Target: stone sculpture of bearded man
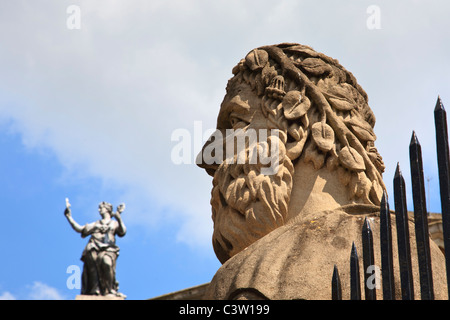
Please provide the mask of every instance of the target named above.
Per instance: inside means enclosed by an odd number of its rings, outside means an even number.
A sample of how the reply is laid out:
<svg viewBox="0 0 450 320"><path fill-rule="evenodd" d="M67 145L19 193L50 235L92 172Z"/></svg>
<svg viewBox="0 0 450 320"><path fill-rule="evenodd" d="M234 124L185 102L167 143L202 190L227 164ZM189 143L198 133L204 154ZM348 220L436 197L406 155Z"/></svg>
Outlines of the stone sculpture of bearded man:
<svg viewBox="0 0 450 320"><path fill-rule="evenodd" d="M344 264L345 271L352 240L358 244L363 217L373 215L376 235L376 216L385 187L382 176L385 167L381 157L374 145L376 138L374 131L375 117L368 104L368 97L353 75L335 60L306 46L297 44L280 44L261 47L251 51L233 70L234 75L228 82L226 95L222 103L217 122L217 130L204 146L197 163L213 177L211 204L214 225L213 246L217 257L224 264L213 279L206 297L215 299L248 298L294 299L329 298L330 275L334 264ZM257 132L257 139L246 139L244 151L229 146L238 136L250 131ZM260 161L250 161L252 150L269 150L272 171L267 171L269 165ZM297 272L296 289L292 286L293 272ZM321 281L317 276L321 269L324 273ZM433 247L433 254L441 254L438 249Z"/></svg>

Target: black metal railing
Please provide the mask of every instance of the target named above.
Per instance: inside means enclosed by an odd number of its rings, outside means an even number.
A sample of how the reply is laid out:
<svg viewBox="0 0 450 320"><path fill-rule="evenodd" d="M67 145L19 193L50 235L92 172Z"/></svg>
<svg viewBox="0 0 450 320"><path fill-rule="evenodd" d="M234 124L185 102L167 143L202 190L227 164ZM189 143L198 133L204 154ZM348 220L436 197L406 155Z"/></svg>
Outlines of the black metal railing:
<svg viewBox="0 0 450 320"><path fill-rule="evenodd" d="M434 294L428 224L428 216L426 203L421 146L415 133L413 131L409 148L415 231L420 285L420 296L422 300L434 300ZM449 152L446 112L439 96L434 111L435 120L437 153L441 202L443 231L448 297L450 297L450 195ZM394 190L395 217L396 223L401 295L403 300L414 300L414 291L409 228L405 183L398 163L393 180ZM384 191L380 207L380 239L382 291L384 300L395 300L394 265L391 222L391 216L387 199L387 195ZM355 244L353 243L350 256L350 300L361 300L361 290L358 255ZM366 217L363 224L362 231L363 264L366 271L371 266L375 266L373 235L369 221ZM342 300L342 291L338 268L334 266L332 281L332 300ZM364 272L364 291L366 300L376 300L376 286L369 285L369 279L370 273Z"/></svg>

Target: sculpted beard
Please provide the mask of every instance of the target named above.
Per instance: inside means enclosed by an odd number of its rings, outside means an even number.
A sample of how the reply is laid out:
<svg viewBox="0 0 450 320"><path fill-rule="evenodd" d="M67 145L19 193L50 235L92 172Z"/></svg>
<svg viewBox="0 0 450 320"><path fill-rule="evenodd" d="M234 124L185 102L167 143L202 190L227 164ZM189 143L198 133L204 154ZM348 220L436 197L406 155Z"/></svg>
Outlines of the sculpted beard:
<svg viewBox="0 0 450 320"><path fill-rule="evenodd" d="M248 158L244 164L223 162L214 173L211 203L212 207L212 218L214 222L213 245L216 255L222 263L254 242L278 227L284 225L287 214L292 185L293 166L291 161L286 155L285 146L279 138L275 137L278 141L278 167L274 174L265 174L264 168L261 163L253 164L249 163ZM246 154L250 151L247 145Z"/></svg>

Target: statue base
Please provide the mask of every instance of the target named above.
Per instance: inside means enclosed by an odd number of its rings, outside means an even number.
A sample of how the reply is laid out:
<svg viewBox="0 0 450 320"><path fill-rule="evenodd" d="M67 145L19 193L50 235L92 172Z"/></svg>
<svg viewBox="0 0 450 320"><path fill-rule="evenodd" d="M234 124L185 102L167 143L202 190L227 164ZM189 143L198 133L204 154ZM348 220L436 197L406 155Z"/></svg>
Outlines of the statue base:
<svg viewBox="0 0 450 320"><path fill-rule="evenodd" d="M125 300L125 297L123 297L112 295L103 296L99 295L77 295L75 298L75 300Z"/></svg>

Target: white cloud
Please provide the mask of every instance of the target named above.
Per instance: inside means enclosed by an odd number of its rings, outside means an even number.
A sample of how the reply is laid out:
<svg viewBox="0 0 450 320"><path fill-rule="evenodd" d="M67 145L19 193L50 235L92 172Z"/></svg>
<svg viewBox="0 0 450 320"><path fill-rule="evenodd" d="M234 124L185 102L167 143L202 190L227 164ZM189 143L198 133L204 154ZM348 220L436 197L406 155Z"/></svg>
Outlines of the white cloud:
<svg viewBox="0 0 450 320"><path fill-rule="evenodd" d="M67 298L59 292L59 290L39 281L34 281L32 285L26 285L25 288L20 290L21 293L18 295L10 293L12 292L6 291L0 293L0 300L63 300Z"/></svg>
<svg viewBox="0 0 450 320"><path fill-rule="evenodd" d="M65 299L63 295L56 289L47 285L47 284L37 281L35 281L32 286L29 287L29 299L32 300L63 300Z"/></svg>
<svg viewBox="0 0 450 320"><path fill-rule="evenodd" d="M6 291L0 294L0 300L16 300L16 297L14 295L7 291Z"/></svg>

